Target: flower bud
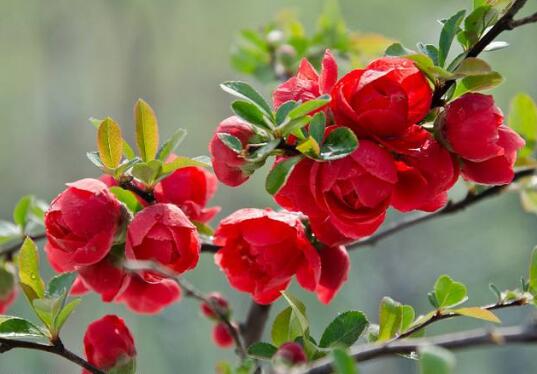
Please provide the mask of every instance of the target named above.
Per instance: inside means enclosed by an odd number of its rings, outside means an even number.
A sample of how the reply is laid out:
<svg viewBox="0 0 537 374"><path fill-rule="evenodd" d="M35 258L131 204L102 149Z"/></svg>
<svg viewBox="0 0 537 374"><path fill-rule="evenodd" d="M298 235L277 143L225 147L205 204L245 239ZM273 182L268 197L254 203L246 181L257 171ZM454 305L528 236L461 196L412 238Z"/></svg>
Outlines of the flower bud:
<svg viewBox="0 0 537 374"><path fill-rule="evenodd" d="M233 338L229 329L227 325L221 322L214 326L213 331L213 340L217 346L222 347L220 348L225 348L229 347L233 345Z"/></svg>
<svg viewBox="0 0 537 374"><path fill-rule="evenodd" d="M273 361L274 365L277 369L283 367L287 368L303 364L307 362L307 358L303 348L300 344L293 342L289 342L281 345L276 353L273 357Z"/></svg>
<svg viewBox="0 0 537 374"><path fill-rule="evenodd" d="M230 310L229 305L226 299L222 297L223 296L219 293L216 292L209 295L208 297L212 304L218 308L223 314L228 315L230 314ZM202 314L211 319L217 319L218 317L213 310L212 306L205 303L200 303L200 307Z"/></svg>

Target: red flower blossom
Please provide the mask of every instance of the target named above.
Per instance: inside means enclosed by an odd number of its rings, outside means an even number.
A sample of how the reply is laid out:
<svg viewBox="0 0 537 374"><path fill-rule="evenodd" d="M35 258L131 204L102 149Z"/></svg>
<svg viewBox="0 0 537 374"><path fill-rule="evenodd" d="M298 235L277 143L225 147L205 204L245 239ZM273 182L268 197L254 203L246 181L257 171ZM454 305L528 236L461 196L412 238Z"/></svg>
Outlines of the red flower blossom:
<svg viewBox="0 0 537 374"><path fill-rule="evenodd" d="M168 279L164 279L158 283L149 283L145 281L137 275L132 275L126 290L115 300L125 303L128 308L136 313L145 314L157 314L170 305L180 300L181 296L181 291L178 285L172 280Z"/></svg>
<svg viewBox="0 0 537 374"><path fill-rule="evenodd" d="M320 250L319 253L321 261L321 274L318 286L315 291L319 300L323 303L326 304L330 303L333 298L337 293L347 279L350 268L350 259L345 247L341 246L335 247L327 247Z"/></svg>
<svg viewBox="0 0 537 374"><path fill-rule="evenodd" d="M58 262L63 262L65 268L95 264L104 258L110 250L121 221L121 207L119 202L108 190L104 183L95 179L83 179L69 184L68 188L54 199L45 217L45 222L47 238L51 246L58 251L56 255Z"/></svg>

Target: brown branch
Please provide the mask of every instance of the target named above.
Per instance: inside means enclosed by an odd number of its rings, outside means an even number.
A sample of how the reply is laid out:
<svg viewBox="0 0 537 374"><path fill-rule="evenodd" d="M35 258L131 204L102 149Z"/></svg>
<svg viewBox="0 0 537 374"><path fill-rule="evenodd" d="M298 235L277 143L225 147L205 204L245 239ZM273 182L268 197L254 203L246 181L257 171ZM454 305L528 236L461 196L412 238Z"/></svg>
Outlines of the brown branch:
<svg viewBox="0 0 537 374"><path fill-rule="evenodd" d="M515 28L531 22L537 22L537 14L515 21L514 17L526 3L528 0L515 0L509 9L494 25L488 32L484 34L476 44L468 50L466 57L476 57L498 36L504 31L511 30ZM439 85L436 89L433 96L432 107L443 106L442 96L455 84L455 80L448 80L443 84Z"/></svg>
<svg viewBox="0 0 537 374"><path fill-rule="evenodd" d="M347 249L352 250L366 246L374 245L380 241L397 233L405 229L424 222L427 222L433 219L459 212L484 200L497 195L507 190L510 184L491 187L480 193L475 193L469 192L465 198L455 203L451 202L446 205L443 209L431 214L422 215L418 217L405 220L399 222L387 229L369 237L355 242L348 245ZM516 171L513 182L525 177L533 175L537 169L529 168Z"/></svg>
<svg viewBox="0 0 537 374"><path fill-rule="evenodd" d="M407 354L418 351L420 348L432 345L454 350L487 345L497 345L527 343L537 343L537 325L534 323L527 326L519 326L504 328L492 329L480 329L457 333L452 333L438 336L431 338L423 338L390 342L381 344L378 343L358 345L350 349L350 354L356 361L361 362L389 355L402 354ZM305 373L314 374L327 374L332 372L332 361L327 358L316 362L303 372Z"/></svg>
<svg viewBox="0 0 537 374"><path fill-rule="evenodd" d="M248 347L254 343L258 342L261 338L267 321L269 316L271 305L262 305L255 303L257 302L252 301L247 315L246 321L240 326L241 333L246 347Z"/></svg>
<svg viewBox="0 0 537 374"><path fill-rule="evenodd" d="M124 189L128 190L134 193L148 203L151 204L155 202L155 198L152 192L142 189L132 182L133 180L134 179L131 177L125 180L121 180L119 183L119 186Z"/></svg>
<svg viewBox="0 0 537 374"><path fill-rule="evenodd" d="M13 256L20 248L26 236L24 236L21 240L14 244L10 245L10 246L0 250L0 257L6 256L7 257L13 257ZM28 236L33 240L36 241L41 240L46 238L46 234L44 233L40 233L32 236Z"/></svg>
<svg viewBox="0 0 537 374"><path fill-rule="evenodd" d="M149 270L157 272L166 277L176 282L183 291L187 297L190 297L200 302L207 304L212 311L217 315L219 320L226 325L234 341L236 348L236 352L241 359L246 359L247 353L242 342L239 329L228 317L218 304L198 290L190 283L158 263L151 261L125 261L123 267L127 270L138 272Z"/></svg>
<svg viewBox="0 0 537 374"><path fill-rule="evenodd" d="M412 327L400 335L394 338L393 341L403 339L409 337L417 332L430 325L434 323L439 321L456 317L461 317L462 315L449 311L450 312L444 312L439 310L432 317L419 324ZM487 305L479 307L481 309L489 310L489 311L501 309L518 306L527 305L529 301L524 297L518 299L506 302L504 301L500 301L494 304Z"/></svg>
<svg viewBox="0 0 537 374"><path fill-rule="evenodd" d="M79 356L65 348L61 341L59 339L54 345L50 345L27 341L12 339L0 338L0 353L4 353L13 349L22 348L48 352L60 356L84 368L94 374L106 374L105 371L99 369L88 362Z"/></svg>

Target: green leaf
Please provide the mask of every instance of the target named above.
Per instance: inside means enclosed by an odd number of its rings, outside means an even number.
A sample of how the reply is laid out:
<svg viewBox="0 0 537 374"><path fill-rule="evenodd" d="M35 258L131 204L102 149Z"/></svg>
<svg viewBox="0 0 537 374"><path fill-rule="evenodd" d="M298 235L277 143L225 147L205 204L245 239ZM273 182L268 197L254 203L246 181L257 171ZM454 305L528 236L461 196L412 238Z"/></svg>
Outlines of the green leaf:
<svg viewBox="0 0 537 374"><path fill-rule="evenodd" d="M0 264L0 300L5 300L8 295L14 290L15 282L14 274L6 268L4 264Z"/></svg>
<svg viewBox="0 0 537 374"><path fill-rule="evenodd" d="M469 57L469 58L464 59L458 67L454 72L456 75L463 76L469 76L484 75L488 74L492 72L492 70L489 64L483 60L478 58L473 58Z"/></svg>
<svg viewBox="0 0 537 374"><path fill-rule="evenodd" d="M123 140L122 146L123 154L126 159L131 160L135 158L136 156L136 155L133 149L130 145L126 140Z"/></svg>
<svg viewBox="0 0 537 374"><path fill-rule="evenodd" d="M133 158L128 160L127 160L120 165L120 166L115 169L114 174L114 179L118 179L128 171L136 164L143 162L140 158L136 157Z"/></svg>
<svg viewBox="0 0 537 374"><path fill-rule="evenodd" d="M468 307L464 308L459 308L452 311L455 313L464 316L483 320L496 323L501 323L501 320L492 312L486 309L478 307Z"/></svg>
<svg viewBox="0 0 537 374"><path fill-rule="evenodd" d="M320 159L326 161L330 161L343 158L354 152L358 146L358 139L352 130L346 127L339 127L330 132L326 138L323 145L321 146Z"/></svg>
<svg viewBox="0 0 537 374"><path fill-rule="evenodd" d="M438 48L432 44L428 44L418 43L417 45L419 50L430 58L433 63L433 65L437 65L438 63Z"/></svg>
<svg viewBox="0 0 537 374"><path fill-rule="evenodd" d="M474 45L479 40L486 28L492 25L497 20L498 12L488 4L485 4L474 9L466 18L464 22L464 32L459 34L459 39L465 48L467 49Z"/></svg>
<svg viewBox="0 0 537 374"><path fill-rule="evenodd" d="M236 137L230 134L226 133L222 133L218 132L217 136L222 143L228 147L231 150L238 154L243 150L243 146L241 140Z"/></svg>
<svg viewBox="0 0 537 374"><path fill-rule="evenodd" d="M136 143L142 160L147 162L154 159L158 148L159 141L158 124L156 116L152 108L143 99L138 99L134 108L134 114L136 126Z"/></svg>
<svg viewBox="0 0 537 374"><path fill-rule="evenodd" d="M161 161L165 162L169 155L173 153L175 150L182 142L185 138L187 134L186 130L180 128L168 139L162 144L157 153L156 158Z"/></svg>
<svg viewBox="0 0 537 374"><path fill-rule="evenodd" d="M151 185L156 181L162 170L162 161L153 159L152 161L138 163L134 165L131 172L133 176L145 183Z"/></svg>
<svg viewBox="0 0 537 374"><path fill-rule="evenodd" d="M262 129L272 131L271 127L267 123L265 115L258 107L258 106L250 102L246 101L239 100L232 103L232 109L236 115L243 119L247 122L262 128Z"/></svg>
<svg viewBox="0 0 537 374"><path fill-rule="evenodd" d="M321 149L318 142L311 136L310 136L296 146L296 150L309 157L315 159L319 159Z"/></svg>
<svg viewBox="0 0 537 374"><path fill-rule="evenodd" d="M20 227L10 222L6 221L0 221L0 246L5 243L9 243L16 240L20 240L22 235Z"/></svg>
<svg viewBox="0 0 537 374"><path fill-rule="evenodd" d="M276 113L275 118L276 123L278 126L282 124L287 117L290 111L295 108L298 104L296 101L291 100L282 104L278 109Z"/></svg>
<svg viewBox="0 0 537 374"><path fill-rule="evenodd" d="M415 51L412 50L405 47L400 43L393 43L386 49L385 54L387 56L403 56L415 54Z"/></svg>
<svg viewBox="0 0 537 374"><path fill-rule="evenodd" d="M87 152L86 155L89 160L96 166L103 171L108 170L108 169L101 161L98 152L93 151L91 152Z"/></svg>
<svg viewBox="0 0 537 374"><path fill-rule="evenodd" d="M326 119L324 112L320 112L315 114L310 122L309 131L310 136L316 141L319 145L323 143L324 139Z"/></svg>
<svg viewBox="0 0 537 374"><path fill-rule="evenodd" d="M13 221L22 228L24 229L26 225L32 204L33 196L29 195L21 197L16 205L13 212Z"/></svg>
<svg viewBox="0 0 537 374"><path fill-rule="evenodd" d="M537 141L537 105L529 95L523 93L519 93L513 98L511 102L508 120L509 126L523 137L526 141L525 147L518 153L519 158L526 158L531 156L536 147Z"/></svg>
<svg viewBox="0 0 537 374"><path fill-rule="evenodd" d="M474 91L478 91L487 90L493 88L497 86L503 82L503 77L499 73L495 72L490 73L481 75L465 77L460 81L458 83L454 93L454 97L457 97L467 92Z"/></svg>
<svg viewBox="0 0 537 374"><path fill-rule="evenodd" d="M247 161L252 162L259 162L267 158L279 145L281 141L280 139L274 139L261 146L252 152L246 157Z"/></svg>
<svg viewBox="0 0 537 374"><path fill-rule="evenodd" d="M305 307L303 303L295 297L288 292L282 291L281 293L292 309L294 314L298 321L302 330L302 335L306 336L309 328L309 322L306 316L305 311Z"/></svg>
<svg viewBox="0 0 537 374"><path fill-rule="evenodd" d="M214 230L207 224L202 222L192 220L191 222L196 226L196 230L197 230L199 234L206 235L204 236L210 237L214 234Z"/></svg>
<svg viewBox="0 0 537 374"><path fill-rule="evenodd" d="M384 297L381 302L380 306L379 315L379 328L378 341L385 341L390 339L396 335L401 329L403 314L403 306L399 303L388 297Z"/></svg>
<svg viewBox="0 0 537 374"><path fill-rule="evenodd" d="M112 368L107 370L106 373L109 374L136 374L136 359L134 358L129 358L126 362L120 361Z"/></svg>
<svg viewBox="0 0 537 374"><path fill-rule="evenodd" d="M537 247L536 247L532 250L529 271L529 277L528 281L529 287L529 291L532 295L536 296L537 294Z"/></svg>
<svg viewBox="0 0 537 374"><path fill-rule="evenodd" d="M339 348L335 348L331 353L334 361L333 365L335 374L358 374L358 369L354 360L344 349Z"/></svg>
<svg viewBox="0 0 537 374"><path fill-rule="evenodd" d="M51 333L51 335L55 336L57 332L54 329L53 323L55 317L60 310L65 299L65 293L63 296L52 298L37 298L32 301L32 305L33 309L39 318L47 327Z"/></svg>
<svg viewBox="0 0 537 374"><path fill-rule="evenodd" d="M277 352L277 347L269 343L263 342L258 342L248 347L248 354L256 359L271 359L273 355Z"/></svg>
<svg viewBox="0 0 537 374"><path fill-rule="evenodd" d="M100 124L102 121L103 120L93 117L91 117L88 119L91 125L92 125L97 129L98 129Z"/></svg>
<svg viewBox="0 0 537 374"><path fill-rule="evenodd" d="M434 293L437 301L440 308L444 308L451 307L461 304L467 300L467 290L464 284L455 281L447 275L442 275L436 280L434 287Z"/></svg>
<svg viewBox="0 0 537 374"><path fill-rule="evenodd" d="M293 311L291 307L287 307L275 317L272 327L271 334L272 340L275 346L279 346L286 342L293 341L298 337L301 336L301 331L298 320L293 317Z"/></svg>
<svg viewBox="0 0 537 374"><path fill-rule="evenodd" d="M130 212L135 213L139 211L143 208L133 192L124 189L118 186L113 186L109 188L109 189L119 201L123 203L129 210Z"/></svg>
<svg viewBox="0 0 537 374"><path fill-rule="evenodd" d="M27 297L31 302L36 298L40 298L44 297L45 291L44 283L40 275L38 251L37 247L33 241L28 236L24 241L18 254L17 259L19 271L19 280Z"/></svg>
<svg viewBox="0 0 537 374"><path fill-rule="evenodd" d="M311 118L310 116L305 116L297 118L284 122L279 128L280 131L283 136L287 136L291 134L292 134L298 137L300 137L296 135L296 132L301 130L304 127L310 122Z"/></svg>
<svg viewBox="0 0 537 374"><path fill-rule="evenodd" d="M78 298L72 300L64 306L62 310L58 313L56 318L54 322L54 327L57 332L60 332L61 329L69 317L75 309L80 303L82 299Z"/></svg>
<svg viewBox="0 0 537 374"><path fill-rule="evenodd" d="M452 353L443 348L435 346L424 346L419 349L419 355L420 359L419 364L421 374L452 374L455 366L455 359Z"/></svg>
<svg viewBox="0 0 537 374"><path fill-rule="evenodd" d="M453 40L460 29L460 25L463 20L466 13L466 10L461 10L451 17L445 22L440 35L438 54L438 62L439 66L443 67L445 63L451 47Z"/></svg>
<svg viewBox="0 0 537 374"><path fill-rule="evenodd" d="M266 115L270 118L272 118L272 111L270 106L260 94L252 87L246 83L238 81L230 81L220 84L221 88L226 92L238 97L246 100L257 106Z"/></svg>
<svg viewBox="0 0 537 374"><path fill-rule="evenodd" d="M14 339L23 338L29 338L33 337L42 338L46 337L40 329L31 322L21 318L17 317L10 316L0 315L0 338L10 338Z"/></svg>
<svg viewBox="0 0 537 374"><path fill-rule="evenodd" d="M330 101L330 95L323 95L313 100L307 101L298 105L289 112L288 117L291 119L296 119L304 116L327 105Z"/></svg>
<svg viewBox="0 0 537 374"><path fill-rule="evenodd" d="M360 336L369 323L364 313L360 311L348 311L337 316L328 326L323 333L319 345L322 348L326 348L330 346L339 345L350 347Z"/></svg>
<svg viewBox="0 0 537 374"><path fill-rule="evenodd" d="M210 162L203 157L190 158L188 157L180 156L162 166L162 173L166 175L175 171L182 168L196 166L194 167L199 167L203 168L210 167Z"/></svg>
<svg viewBox="0 0 537 374"><path fill-rule="evenodd" d="M100 123L97 133L97 146L101 162L110 169L116 168L120 163L123 152L123 139L119 125L109 117L108 117Z"/></svg>
<svg viewBox="0 0 537 374"><path fill-rule="evenodd" d="M402 316L401 327L400 331L406 331L412 324L414 320L415 316L415 312L413 307L409 305L403 305L402 308Z"/></svg>
<svg viewBox="0 0 537 374"><path fill-rule="evenodd" d="M290 174L294 167L302 158L302 156L293 156L282 161L276 164L272 169L267 176L265 186L267 192L272 195L276 194L281 188L285 183Z"/></svg>
<svg viewBox="0 0 537 374"><path fill-rule="evenodd" d="M55 297L60 296L65 293L68 293L71 288L73 283L76 278L77 274L76 272L65 272L67 273L62 273L55 276L50 280L47 286L46 295L49 297Z"/></svg>
<svg viewBox="0 0 537 374"><path fill-rule="evenodd" d="M511 45L507 42L503 41L493 41L487 45L484 49L483 51L486 52L490 52L503 49L508 47Z"/></svg>

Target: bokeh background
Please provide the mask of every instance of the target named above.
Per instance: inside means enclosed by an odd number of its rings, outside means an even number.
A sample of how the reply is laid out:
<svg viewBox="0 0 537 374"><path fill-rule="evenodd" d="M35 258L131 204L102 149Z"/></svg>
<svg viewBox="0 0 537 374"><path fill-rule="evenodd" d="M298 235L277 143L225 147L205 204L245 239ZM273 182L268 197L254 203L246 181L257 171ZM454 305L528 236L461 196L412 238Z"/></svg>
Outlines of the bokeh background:
<svg viewBox="0 0 537 374"><path fill-rule="evenodd" d="M95 129L86 121L90 116L101 117L110 115L122 125L128 138L132 140L132 106L138 97L144 98L156 109L163 138L179 127L187 128L189 136L179 153L192 156L207 154L207 143L216 124L230 114L230 97L219 89L218 84L226 80L243 78L229 67L229 49L235 34L242 28L258 26L270 20L283 8L294 8L308 29L312 29L323 4L322 0L295 1L123 0L0 0L0 217L7 219L18 197L29 192L49 200L62 190L65 182L99 174L85 157L85 152L95 149ZM339 312L350 309L361 309L375 322L379 300L386 295L415 306L419 313L428 311L427 293L438 275L446 273L468 285L470 302L475 305L495 301L487 286L492 280L501 288L516 287L521 275L526 273L530 250L537 241L537 217L522 212L516 194L506 194L457 215L414 227L371 248L364 248L351 254L353 266L349 281L331 306L321 306L313 296L293 287L294 292L306 301L315 336L319 336L324 326ZM116 313L126 319L137 341L139 374L212 373L218 359L234 360L232 352L217 349L210 341L211 324L199 315L196 303L186 298L157 316L135 316L121 306L101 303L96 295L86 297L64 330L64 341L75 351L82 352L82 336L88 323L108 313ZM432 42L437 40L439 28L436 20L452 14L461 7L471 7L470 0L342 0L341 4L349 29L378 32L412 46L418 41ZM494 68L505 76L506 82L494 91L498 102L507 112L509 99L521 90L537 98L536 27L528 26L501 37L512 43L512 47L486 56ZM476 349L457 354L457 373L537 373L537 347L518 347ZM79 369L66 361L40 352L14 351L0 356L0 374L77 373ZM249 183L236 190L221 186L213 204L222 206L221 217L238 208L275 206L263 189L263 172L259 172ZM203 256L200 265L186 277L204 291L219 290L232 301L237 319L243 319L249 302L248 296L232 291L208 254ZM361 368L364 373L412 373L416 371L416 363L399 357L364 364ZM485 325L460 318L440 323L428 331L432 334ZM507 325L531 319L531 308L498 312ZM29 316L24 299L20 296L11 313ZM274 304L273 313L284 308L283 301ZM400 219L399 215L391 214L389 221Z"/></svg>

